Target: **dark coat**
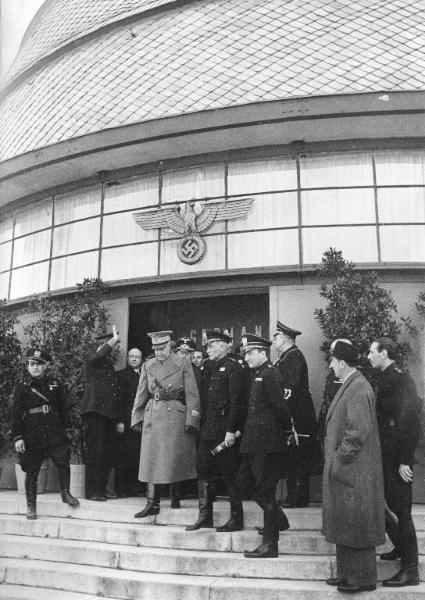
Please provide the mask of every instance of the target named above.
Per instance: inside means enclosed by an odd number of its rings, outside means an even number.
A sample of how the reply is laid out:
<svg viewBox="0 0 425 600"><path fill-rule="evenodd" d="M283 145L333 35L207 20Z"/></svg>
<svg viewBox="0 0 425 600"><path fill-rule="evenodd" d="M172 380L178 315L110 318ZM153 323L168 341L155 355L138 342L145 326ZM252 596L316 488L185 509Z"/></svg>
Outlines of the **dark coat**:
<svg viewBox="0 0 425 600"><path fill-rule="evenodd" d="M247 454L266 453L281 453L287 451L287 435L291 430L291 421L287 401L283 398L281 381L278 371L267 361L251 374L251 383L249 395L248 413L240 448L240 452Z"/></svg>
<svg viewBox="0 0 425 600"><path fill-rule="evenodd" d="M118 420L124 424L124 434L117 434L116 455L116 466L119 468L132 469L137 469L139 465L141 438L140 432L134 431L131 427L131 416L140 376L133 368L127 365L125 368L117 372L119 396Z"/></svg>
<svg viewBox="0 0 425 600"><path fill-rule="evenodd" d="M323 476L323 534L328 542L347 546L353 548L372 548L385 542L385 509L383 473L374 394L370 384L358 370L344 381L329 408L326 421L325 450L325 462Z"/></svg>
<svg viewBox="0 0 425 600"><path fill-rule="evenodd" d="M246 400L246 387L243 369L236 360L227 355L218 361L208 361L208 365L204 372L202 391L202 418L201 439L208 440L214 440L218 444L223 441L227 432L235 433L243 430Z"/></svg>
<svg viewBox="0 0 425 600"><path fill-rule="evenodd" d="M411 376L397 368L396 364L392 363L381 373L378 381L377 398L377 413L383 460L387 464L391 464L398 468L400 464L408 465L412 468L415 461L414 456L420 437L420 405L415 383Z"/></svg>
<svg viewBox="0 0 425 600"><path fill-rule="evenodd" d="M81 415L93 412L104 416L110 419L116 419L118 416L118 389L116 373L109 355L111 354L112 350L108 344L105 344L97 350L91 352L87 355L85 369L85 388L81 403Z"/></svg>
<svg viewBox="0 0 425 600"><path fill-rule="evenodd" d="M27 450L42 448L55 445L68 443L66 429L71 426L65 391L55 378L47 376L39 379L29 377L17 385L14 392L12 414L12 431L15 442L23 438ZM51 411L46 413L27 414L28 410L39 407L49 404ZM47 401L36 394L37 391L47 398Z"/></svg>

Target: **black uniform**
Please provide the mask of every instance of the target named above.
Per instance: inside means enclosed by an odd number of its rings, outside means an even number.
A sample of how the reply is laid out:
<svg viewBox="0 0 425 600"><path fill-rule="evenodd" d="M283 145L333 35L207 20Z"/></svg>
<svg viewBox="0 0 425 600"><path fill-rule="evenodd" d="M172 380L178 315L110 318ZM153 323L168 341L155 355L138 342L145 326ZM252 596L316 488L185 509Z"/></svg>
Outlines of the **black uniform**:
<svg viewBox="0 0 425 600"><path fill-rule="evenodd" d="M302 353L297 346L293 345L283 353L275 364L279 371L283 385L285 397L288 401L288 405L295 429L299 437L299 445L291 443L288 461L287 479L288 496L284 505L291 506L305 506L309 504L309 484L310 464L315 457L317 434L317 422L314 407L309 388L307 363Z"/></svg>
<svg viewBox="0 0 425 600"><path fill-rule="evenodd" d="M395 363L391 363L381 374L378 381L377 400L377 414L383 461L385 492L385 497L388 507L396 516L398 520L398 525L390 514L386 513L386 522L387 532L397 551L401 557L402 569L418 569L418 552L416 534L411 514L412 502L412 483L404 482L399 474L399 468L401 464L407 465L413 469L414 455L420 436L420 412L419 401L414 381L409 374L398 369Z"/></svg>
<svg viewBox="0 0 425 600"><path fill-rule="evenodd" d="M264 542L271 544L276 543L278 539L278 512L275 495L278 481L285 473L287 453L287 437L291 430L291 421L287 401L283 398L281 380L277 369L268 361L252 372L249 396L248 413L240 448L240 452L244 455L237 479L238 487L253 498L264 511Z"/></svg>
<svg viewBox="0 0 425 600"><path fill-rule="evenodd" d="M70 470L69 466L70 450L68 440L70 433L66 431L71 425L64 388L55 378L48 376L40 378L29 377L20 382L14 391L13 404L13 416L12 431L15 443L23 438L25 445L25 452L18 455L22 469L27 473L27 478L35 481L35 487L40 468L43 461L50 457L58 469L59 480L61 490L69 490L70 478Z"/></svg>
<svg viewBox="0 0 425 600"><path fill-rule="evenodd" d="M86 460L85 481L86 488L85 492L86 498L97 497L105 497L108 477L112 464L112 457L113 447L116 437L116 428L118 413L118 388L116 374L112 362L109 357L112 351L108 344L104 344L96 351L91 352L86 358L86 371L85 375L86 381L84 394L81 403L81 412L83 419L83 428Z"/></svg>

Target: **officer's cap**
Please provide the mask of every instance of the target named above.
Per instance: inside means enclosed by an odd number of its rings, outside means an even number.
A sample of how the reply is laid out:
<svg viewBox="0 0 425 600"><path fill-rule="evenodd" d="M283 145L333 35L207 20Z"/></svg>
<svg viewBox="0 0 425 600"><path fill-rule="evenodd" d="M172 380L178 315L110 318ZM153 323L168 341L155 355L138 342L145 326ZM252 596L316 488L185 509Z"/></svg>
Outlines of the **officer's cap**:
<svg viewBox="0 0 425 600"><path fill-rule="evenodd" d="M250 333L246 333L242 338L242 343L240 347L242 354L244 354L254 349L263 350L268 350L272 344L270 341Z"/></svg>
<svg viewBox="0 0 425 600"><path fill-rule="evenodd" d="M331 352L331 356L336 358L338 360L343 360L349 362L356 362L358 359L358 353L356 349L353 344L345 342L339 339L335 344L334 348Z"/></svg>
<svg viewBox="0 0 425 600"><path fill-rule="evenodd" d="M280 333L282 333L294 339L297 337L295 336L301 335L302 332L301 332L290 327L286 325L279 321L277 321L276 326L276 331L273 336L275 336Z"/></svg>
<svg viewBox="0 0 425 600"><path fill-rule="evenodd" d="M27 361L31 360L32 361L42 364L46 364L47 362L51 362L52 359L50 355L44 350L37 348L33 348L28 351L27 356Z"/></svg>
<svg viewBox="0 0 425 600"><path fill-rule="evenodd" d="M152 341L152 346L159 349L160 346L163 346L171 340L171 334L174 333L170 330L166 330L168 331L151 332L147 334L151 339Z"/></svg>
<svg viewBox="0 0 425 600"><path fill-rule="evenodd" d="M206 345L213 343L211 342L220 341L227 343L225 344L230 344L232 340L231 336L226 331L212 330L208 330L205 332L206 338Z"/></svg>
<svg viewBox="0 0 425 600"><path fill-rule="evenodd" d="M187 352L192 352L196 349L196 345L194 341L190 338L186 337L183 337L178 339L176 349L179 350L179 349L189 351Z"/></svg>

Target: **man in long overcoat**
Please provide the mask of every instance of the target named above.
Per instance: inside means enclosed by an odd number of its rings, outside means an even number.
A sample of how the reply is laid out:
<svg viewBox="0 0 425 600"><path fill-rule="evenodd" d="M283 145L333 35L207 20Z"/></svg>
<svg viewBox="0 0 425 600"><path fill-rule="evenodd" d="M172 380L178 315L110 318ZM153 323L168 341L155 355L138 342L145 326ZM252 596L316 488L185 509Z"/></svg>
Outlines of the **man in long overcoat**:
<svg viewBox="0 0 425 600"><path fill-rule="evenodd" d="M146 361L143 365L132 413L132 427L138 427L143 423L139 473L139 480L148 483L147 503L144 509L134 516L140 518L158 514L160 509L160 484L170 484L188 479L196 479L196 448L195 433L199 430L200 418L200 397L190 361L171 352L170 347L171 331L148 333L152 340L155 357Z"/></svg>
<svg viewBox="0 0 425 600"><path fill-rule="evenodd" d="M376 546L385 543L385 525L384 492L381 453L376 415L375 398L371 386L360 372L355 368L357 353L353 345L339 341L335 344L330 365L336 376L342 380L342 384L329 408L326 420L325 441L325 461L323 477L323 533L327 541L336 545L337 577L327 580L327 584L338 586L338 590L352 593L375 589L377 580Z"/></svg>

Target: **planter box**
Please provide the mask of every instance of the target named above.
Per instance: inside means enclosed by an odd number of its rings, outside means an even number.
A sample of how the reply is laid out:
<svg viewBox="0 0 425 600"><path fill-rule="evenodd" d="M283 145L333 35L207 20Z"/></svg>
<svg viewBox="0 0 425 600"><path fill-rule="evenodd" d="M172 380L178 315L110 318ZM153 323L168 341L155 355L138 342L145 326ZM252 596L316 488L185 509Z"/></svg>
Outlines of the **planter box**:
<svg viewBox="0 0 425 600"><path fill-rule="evenodd" d="M85 465L77 464L71 464L70 467L71 472L70 487L70 493L77 498L85 498Z"/></svg>

